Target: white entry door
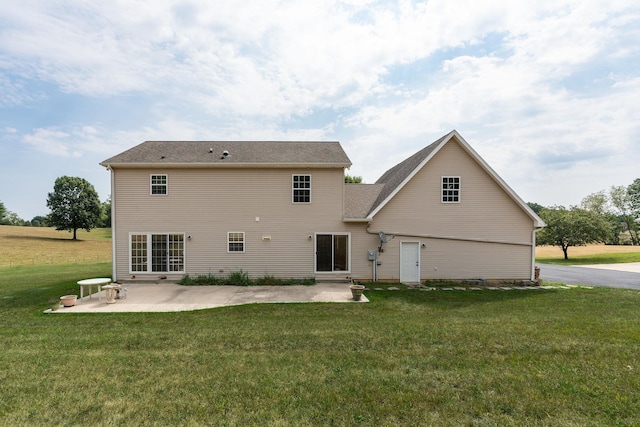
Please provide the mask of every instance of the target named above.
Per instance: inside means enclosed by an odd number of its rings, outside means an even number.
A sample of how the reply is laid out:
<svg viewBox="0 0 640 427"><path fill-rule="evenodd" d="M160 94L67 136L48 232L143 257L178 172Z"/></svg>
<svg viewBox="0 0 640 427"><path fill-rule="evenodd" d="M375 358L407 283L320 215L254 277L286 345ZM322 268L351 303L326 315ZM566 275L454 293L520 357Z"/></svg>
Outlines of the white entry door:
<svg viewBox="0 0 640 427"><path fill-rule="evenodd" d="M419 242L401 242L401 262L400 281L404 283L420 283L420 263Z"/></svg>

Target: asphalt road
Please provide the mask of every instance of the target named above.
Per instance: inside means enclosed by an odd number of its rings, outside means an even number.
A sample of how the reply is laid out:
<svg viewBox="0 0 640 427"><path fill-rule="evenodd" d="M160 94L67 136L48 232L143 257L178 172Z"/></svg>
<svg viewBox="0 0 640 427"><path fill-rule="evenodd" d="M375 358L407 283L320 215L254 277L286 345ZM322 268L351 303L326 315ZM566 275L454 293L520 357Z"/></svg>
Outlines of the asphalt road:
<svg viewBox="0 0 640 427"><path fill-rule="evenodd" d="M542 281L553 282L558 282L568 284L596 286L635 289L640 290L640 272L614 270L612 265L606 268L597 268L566 266L562 266L546 264L537 264L540 268L540 277Z"/></svg>

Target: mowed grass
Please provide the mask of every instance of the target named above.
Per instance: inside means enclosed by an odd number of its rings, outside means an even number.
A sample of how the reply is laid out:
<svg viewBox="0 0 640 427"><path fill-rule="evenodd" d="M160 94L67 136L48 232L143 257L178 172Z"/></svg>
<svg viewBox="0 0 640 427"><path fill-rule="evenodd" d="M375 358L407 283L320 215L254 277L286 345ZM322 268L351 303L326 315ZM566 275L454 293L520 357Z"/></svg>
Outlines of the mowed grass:
<svg viewBox="0 0 640 427"><path fill-rule="evenodd" d="M0 268L30 265L63 264L111 262L111 229L95 229L89 232L78 230L78 240L72 241L72 233L65 231L57 231L53 228L33 227L0 226Z"/></svg>
<svg viewBox="0 0 640 427"><path fill-rule="evenodd" d="M612 264L619 263L640 262L640 247L626 245L622 246L594 244L594 245L571 247L568 250L568 260L564 260L564 255L560 247L554 246L540 246L536 247L536 262L542 263L566 265Z"/></svg>
<svg viewBox="0 0 640 427"><path fill-rule="evenodd" d="M84 265L25 267L0 270L0 365L0 425L211 425L348 426L352 425L525 426L639 425L640 417L640 292L620 289L508 291L366 291L369 304L260 304L181 313L41 314L52 297L77 292L77 279L109 275L110 263Z"/></svg>
<svg viewBox="0 0 640 427"><path fill-rule="evenodd" d="M51 299L78 292L77 280L111 275L111 263L27 266L0 269L0 425L94 425L363 426L394 425L481 426L527 426L640 425L640 292L615 288L519 291L438 291L400 290L366 291L369 304L260 304L190 312L170 313L43 314Z"/></svg>

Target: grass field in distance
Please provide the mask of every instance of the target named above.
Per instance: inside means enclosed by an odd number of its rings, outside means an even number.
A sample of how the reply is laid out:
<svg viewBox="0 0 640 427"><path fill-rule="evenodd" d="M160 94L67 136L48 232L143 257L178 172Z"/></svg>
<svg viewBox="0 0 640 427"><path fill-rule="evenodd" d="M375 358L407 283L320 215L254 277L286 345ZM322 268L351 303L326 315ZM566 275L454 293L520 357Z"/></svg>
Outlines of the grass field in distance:
<svg viewBox="0 0 640 427"><path fill-rule="evenodd" d="M4 226L0 227L0 268L31 265L68 264L84 263L111 262L111 229L95 229L89 232L78 230L78 240L73 241L71 232L65 231L57 231L53 228L41 227Z"/></svg>

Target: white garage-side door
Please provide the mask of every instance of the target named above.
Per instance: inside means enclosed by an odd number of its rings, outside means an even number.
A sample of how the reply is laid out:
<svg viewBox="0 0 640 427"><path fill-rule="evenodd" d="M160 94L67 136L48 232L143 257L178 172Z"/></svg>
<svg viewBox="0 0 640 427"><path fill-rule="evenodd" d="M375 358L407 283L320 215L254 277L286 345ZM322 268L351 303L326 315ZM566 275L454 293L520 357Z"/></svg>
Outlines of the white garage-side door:
<svg viewBox="0 0 640 427"><path fill-rule="evenodd" d="M400 246L401 250L401 262L400 281L404 283L420 283L420 251L418 242L401 242Z"/></svg>

